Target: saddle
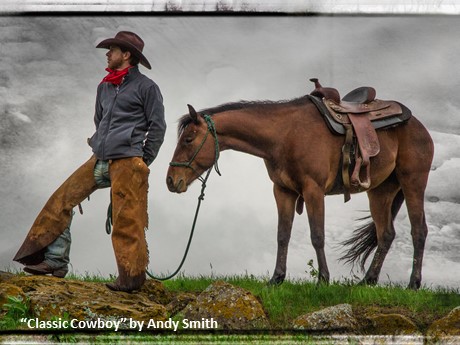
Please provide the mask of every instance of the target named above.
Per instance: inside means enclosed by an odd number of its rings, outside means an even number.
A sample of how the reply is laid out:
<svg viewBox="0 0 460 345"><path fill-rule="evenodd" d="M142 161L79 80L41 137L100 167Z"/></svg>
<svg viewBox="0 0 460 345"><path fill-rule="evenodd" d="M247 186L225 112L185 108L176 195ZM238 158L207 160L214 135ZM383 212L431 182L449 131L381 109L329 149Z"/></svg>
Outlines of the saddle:
<svg viewBox="0 0 460 345"><path fill-rule="evenodd" d="M370 158L377 156L380 151L380 146L376 130L397 126L407 121L411 116L411 111L399 102L376 99L376 90L371 87L360 87L353 90L341 98L339 92L334 88L322 86L317 78L309 79L315 84L315 88L308 96L317 107L324 118L331 132L338 135L345 135L345 142L342 148L342 177L345 202L350 200L350 192L351 186L367 189L371 186L370 171ZM351 171L352 163L355 164Z"/></svg>

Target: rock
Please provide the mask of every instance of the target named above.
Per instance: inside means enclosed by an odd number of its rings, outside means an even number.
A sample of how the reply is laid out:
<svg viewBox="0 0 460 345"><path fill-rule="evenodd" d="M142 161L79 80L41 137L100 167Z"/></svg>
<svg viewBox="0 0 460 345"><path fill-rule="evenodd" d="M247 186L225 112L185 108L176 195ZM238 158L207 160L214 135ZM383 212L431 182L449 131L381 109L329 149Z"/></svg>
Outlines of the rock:
<svg viewBox="0 0 460 345"><path fill-rule="evenodd" d="M155 280L150 280L146 280L146 281L141 290L141 293L145 293L150 301L152 301L162 305L166 305L170 302L172 298L171 293L166 290L163 283L159 281Z"/></svg>
<svg viewBox="0 0 460 345"><path fill-rule="evenodd" d="M10 284L21 290L30 300L31 307L35 316L43 320L48 320L54 317L59 317L63 316L80 320L111 319L132 318L139 321L160 320L166 320L168 315L165 307L150 299L152 295L157 299L165 298L164 288L161 283L149 283L138 293L115 292L110 290L102 283L86 282L43 276L17 276L9 280ZM156 285L158 290L154 291Z"/></svg>
<svg viewBox="0 0 460 345"><path fill-rule="evenodd" d="M198 321L204 319L212 319L217 321L219 328L231 330L239 330L262 329L269 328L269 322L261 304L250 292L222 281L217 281L209 286L197 297L195 301L189 304L183 311L185 318Z"/></svg>
<svg viewBox="0 0 460 345"><path fill-rule="evenodd" d="M298 318L293 321L293 327L297 329L301 329L315 331L328 331L351 330L355 329L357 325L357 322L353 315L351 304L341 304L330 307L298 317Z"/></svg>
<svg viewBox="0 0 460 345"><path fill-rule="evenodd" d="M11 279L16 276L13 274L8 272L0 271L0 283L3 283Z"/></svg>
<svg viewBox="0 0 460 345"><path fill-rule="evenodd" d="M170 317L174 316L184 309L187 305L196 300L197 297L194 294L190 293L180 293L175 296L172 299L166 306L166 310L168 311Z"/></svg>
<svg viewBox="0 0 460 345"><path fill-rule="evenodd" d="M0 286L0 310L4 309L3 305L8 302L8 297L18 297L25 301L26 297L23 291L18 287L12 284L4 283L3 282Z"/></svg>
<svg viewBox="0 0 460 345"><path fill-rule="evenodd" d="M411 335L420 333L418 327L410 319L403 315L397 314L377 314L379 315L370 316L369 318L372 324L371 334L386 335Z"/></svg>
<svg viewBox="0 0 460 345"><path fill-rule="evenodd" d="M447 336L460 336L460 306L453 309L448 315L443 318L433 322L429 328L427 332L427 336L437 338Z"/></svg>
<svg viewBox="0 0 460 345"><path fill-rule="evenodd" d="M18 287L15 285L10 283L9 281L17 275L8 272L0 271L0 309L4 309L1 307L8 301L8 297L19 297L25 299L25 295L23 291Z"/></svg>

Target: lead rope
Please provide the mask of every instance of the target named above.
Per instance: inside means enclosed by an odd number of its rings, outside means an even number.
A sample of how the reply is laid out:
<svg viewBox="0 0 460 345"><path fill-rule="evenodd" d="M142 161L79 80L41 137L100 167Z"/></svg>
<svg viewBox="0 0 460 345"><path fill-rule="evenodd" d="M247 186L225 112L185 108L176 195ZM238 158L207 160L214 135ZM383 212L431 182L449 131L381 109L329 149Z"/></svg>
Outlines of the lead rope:
<svg viewBox="0 0 460 345"><path fill-rule="evenodd" d="M209 168L206 175L204 179L200 177L197 178L202 182L201 192L198 198L198 202L193 221L189 237L185 251L182 259L177 269L171 274L165 277L158 277L149 272L146 268L146 274L153 279L163 281L168 280L176 276L181 269L187 257L193 236L195 229L196 223L201 205L201 202L204 200L206 184L212 170L212 168ZM173 166L180 166L190 168L195 172L195 169L190 165L196 156L203 146L209 132L210 132L214 139L215 143L215 155L214 168L217 174L221 177L221 174L218 165L218 160L220 152L216 129L213 121L210 115L203 115L203 117L206 122L208 127L208 131L205 136L202 142L193 156L189 161L185 163L171 162L170 165Z"/></svg>
<svg viewBox="0 0 460 345"><path fill-rule="evenodd" d="M198 198L197 208L196 209L191 229L189 237L185 251L182 259L177 269L171 274L167 276L159 277L154 275L147 270L146 271L147 275L152 278L158 280L163 281L168 280L174 277L181 269L187 257L192 240L200 208L201 203L204 199L205 194L204 192L206 187L206 183L212 169L210 168L202 182L201 192Z"/></svg>

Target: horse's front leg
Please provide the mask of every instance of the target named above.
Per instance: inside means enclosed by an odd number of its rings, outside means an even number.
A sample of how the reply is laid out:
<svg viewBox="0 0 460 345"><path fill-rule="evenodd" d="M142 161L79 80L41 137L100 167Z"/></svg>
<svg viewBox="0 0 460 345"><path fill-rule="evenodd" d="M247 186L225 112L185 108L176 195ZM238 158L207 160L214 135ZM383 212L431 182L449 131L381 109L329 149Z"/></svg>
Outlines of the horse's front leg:
<svg viewBox="0 0 460 345"><path fill-rule="evenodd" d="M277 240L278 246L276 264L273 276L272 277L269 282L270 285L280 285L284 280L286 275L287 265L287 257L289 241L290 240L295 208L295 202L298 196L298 195L275 184L274 187L274 194L278 210L278 229Z"/></svg>
<svg viewBox="0 0 460 345"><path fill-rule="evenodd" d="M316 252L318 263L318 282L329 283L329 272L324 249L325 243L325 232L324 227L325 219L324 192L318 187L310 187L305 190L303 195L305 202L309 222L312 244Z"/></svg>

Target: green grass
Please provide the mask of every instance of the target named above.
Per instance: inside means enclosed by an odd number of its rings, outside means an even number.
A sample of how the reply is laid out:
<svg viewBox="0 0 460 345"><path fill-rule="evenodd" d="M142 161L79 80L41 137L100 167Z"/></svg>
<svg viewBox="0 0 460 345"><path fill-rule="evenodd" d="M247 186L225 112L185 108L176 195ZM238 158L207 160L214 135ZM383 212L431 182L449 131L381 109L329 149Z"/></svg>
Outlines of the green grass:
<svg viewBox="0 0 460 345"><path fill-rule="evenodd" d="M251 276L209 277L180 277L164 282L167 290L174 292L193 292L197 293L203 290L213 282L219 279L248 290L260 299L263 306L268 315L273 326L279 329L290 327L292 320L301 315L326 307L344 303L350 303L354 310L374 309L399 312L411 316L420 315L428 321L446 314L454 308L460 305L460 295L458 289L435 289L423 288L417 291L409 290L402 286L394 284L373 286L366 286L344 282L334 282L328 285L323 284L319 285L309 280L287 280L281 286L273 287L267 285L268 279L262 279Z"/></svg>
<svg viewBox="0 0 460 345"><path fill-rule="evenodd" d="M78 275L72 272L70 272L70 273L66 275L66 279L74 280L78 280L88 282L103 283L112 281L116 279L116 275L109 275L109 277L100 275L101 274L97 274L86 272L84 274L80 274Z"/></svg>
<svg viewBox="0 0 460 345"><path fill-rule="evenodd" d="M7 302L2 305L0 311L4 310L1 316L0 321L0 330L13 330L18 329L21 325L20 319L32 317L32 313L30 309L30 301L21 297L21 296L16 297L12 296L8 296Z"/></svg>

